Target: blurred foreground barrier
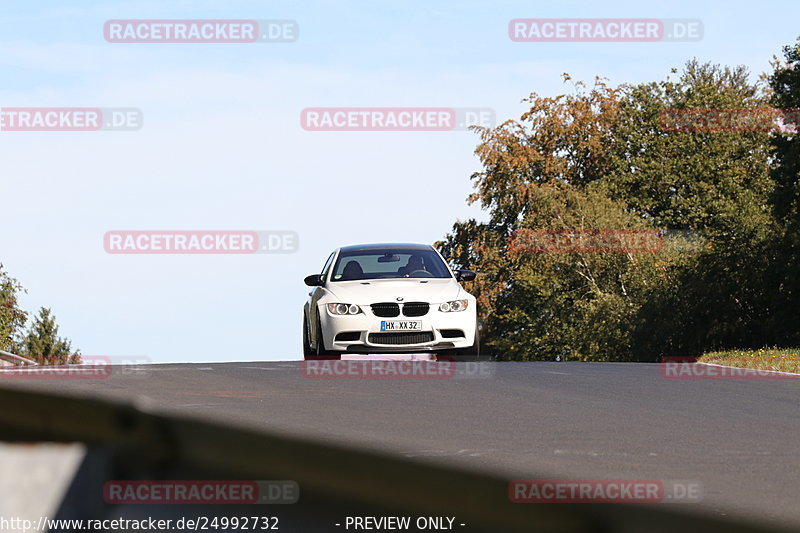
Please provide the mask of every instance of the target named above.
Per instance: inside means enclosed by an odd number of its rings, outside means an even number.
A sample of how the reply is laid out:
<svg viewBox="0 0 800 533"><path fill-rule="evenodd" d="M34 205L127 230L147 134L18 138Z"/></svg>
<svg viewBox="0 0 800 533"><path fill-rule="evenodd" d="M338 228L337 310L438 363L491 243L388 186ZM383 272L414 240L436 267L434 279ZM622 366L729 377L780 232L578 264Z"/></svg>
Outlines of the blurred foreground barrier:
<svg viewBox="0 0 800 533"><path fill-rule="evenodd" d="M138 407L85 398L0 389L0 404L15 408L0 410L0 440L15 442L81 442L87 452L57 512L58 519L94 519L142 517L173 519L190 516L268 516L279 522L278 531L321 533L346 530L347 520L353 517L410 516L415 517L454 517L452 530L470 533L561 532L658 532L693 531L734 533L777 531L764 527L702 515L702 510L693 506L692 512L669 505L627 504L523 504L510 501L508 478L330 444L253 431L191 419L152 413ZM118 484L122 481L152 481L206 480L285 480L299 491L299 497L281 505L231 505L129 504L110 501L104 491L110 481Z"/></svg>

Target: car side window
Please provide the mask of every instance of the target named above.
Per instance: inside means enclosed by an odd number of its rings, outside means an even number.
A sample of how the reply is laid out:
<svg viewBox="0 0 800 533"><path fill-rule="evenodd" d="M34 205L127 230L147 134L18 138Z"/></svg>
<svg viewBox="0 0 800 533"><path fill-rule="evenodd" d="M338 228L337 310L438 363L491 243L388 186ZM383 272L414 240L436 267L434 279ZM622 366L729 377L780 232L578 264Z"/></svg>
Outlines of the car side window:
<svg viewBox="0 0 800 533"><path fill-rule="evenodd" d="M321 274L322 278L325 279L330 268L335 254L335 252L330 255L325 264L323 267Z"/></svg>

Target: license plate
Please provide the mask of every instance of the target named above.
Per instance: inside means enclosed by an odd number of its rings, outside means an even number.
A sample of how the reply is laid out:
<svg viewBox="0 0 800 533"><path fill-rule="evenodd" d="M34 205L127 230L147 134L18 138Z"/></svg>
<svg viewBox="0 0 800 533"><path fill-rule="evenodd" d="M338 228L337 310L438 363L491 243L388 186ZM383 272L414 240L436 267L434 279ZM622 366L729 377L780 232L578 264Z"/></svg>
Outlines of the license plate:
<svg viewBox="0 0 800 533"><path fill-rule="evenodd" d="M381 321L380 331L414 331L421 330L422 321Z"/></svg>

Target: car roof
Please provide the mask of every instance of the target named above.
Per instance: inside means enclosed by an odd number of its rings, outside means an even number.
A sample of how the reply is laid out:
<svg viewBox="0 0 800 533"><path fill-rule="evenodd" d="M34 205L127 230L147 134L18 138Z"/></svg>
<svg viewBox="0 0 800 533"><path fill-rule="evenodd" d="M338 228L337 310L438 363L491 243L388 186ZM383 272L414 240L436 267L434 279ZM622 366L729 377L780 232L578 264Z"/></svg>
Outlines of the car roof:
<svg viewBox="0 0 800 533"><path fill-rule="evenodd" d="M353 252L377 250L387 249L398 250L425 251L431 250L432 246L427 244L409 243L373 243L369 244L364 244L352 245L340 247L340 252Z"/></svg>

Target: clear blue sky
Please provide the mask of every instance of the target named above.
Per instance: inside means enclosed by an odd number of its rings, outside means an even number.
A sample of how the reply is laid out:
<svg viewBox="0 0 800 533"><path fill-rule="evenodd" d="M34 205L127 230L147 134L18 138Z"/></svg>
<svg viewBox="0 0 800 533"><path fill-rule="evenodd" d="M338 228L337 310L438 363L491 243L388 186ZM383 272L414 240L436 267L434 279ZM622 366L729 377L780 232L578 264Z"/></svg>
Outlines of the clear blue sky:
<svg viewBox="0 0 800 533"><path fill-rule="evenodd" d="M28 311L50 305L62 330L85 355L145 356L156 362L291 359L299 358L301 309L307 292L301 278L318 271L330 251L340 244L376 241L432 242L443 237L455 220L483 215L464 201L471 190L469 175L480 168L473 152L478 138L471 132L344 133L303 131L298 120L302 108L335 106L486 107L494 109L499 120L518 117L525 107L519 101L532 92L549 95L569 89L560 82L563 71L586 81L602 75L614 84L662 79L690 58L749 67L754 77L769 69L769 60L800 35L798 2L538 2L322 1L186 2L3 2L0 17L0 107L42 106L137 107L144 112L144 128L134 132L0 132L2 172L0 263L29 290L21 302ZM113 229L197 229L294 230L301 236L297 254L229 256L109 255L103 251L102 234ZM292 44L113 44L103 41L103 23L109 19L212 19L293 19L299 23L300 39ZM696 43L512 43L506 25L513 18L695 18L704 21L704 39Z"/></svg>

